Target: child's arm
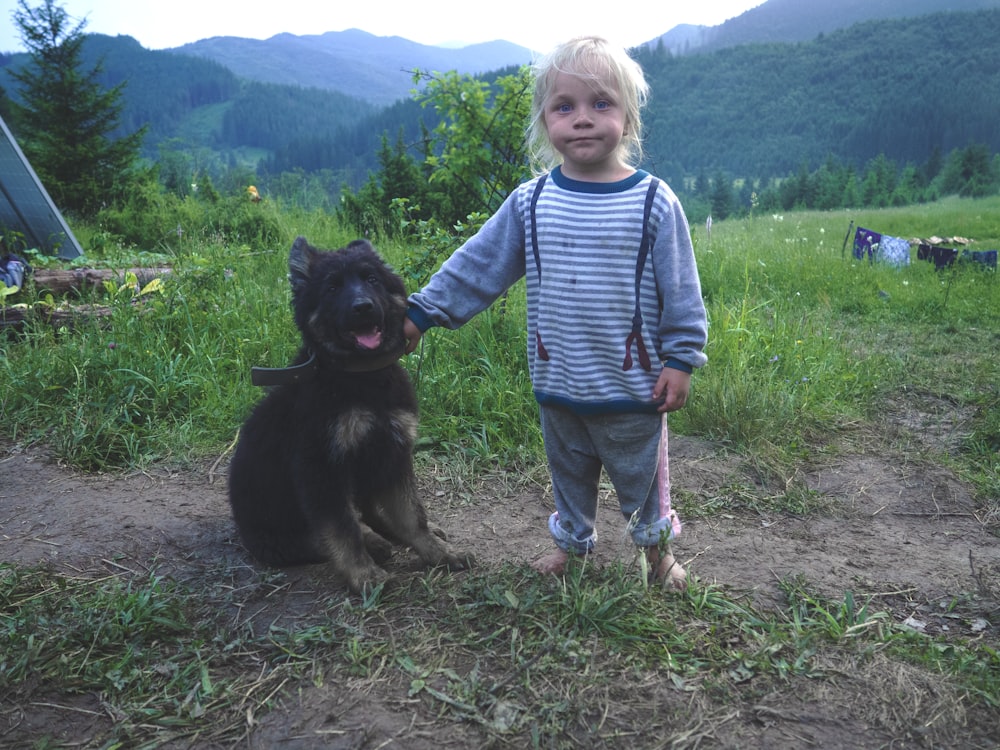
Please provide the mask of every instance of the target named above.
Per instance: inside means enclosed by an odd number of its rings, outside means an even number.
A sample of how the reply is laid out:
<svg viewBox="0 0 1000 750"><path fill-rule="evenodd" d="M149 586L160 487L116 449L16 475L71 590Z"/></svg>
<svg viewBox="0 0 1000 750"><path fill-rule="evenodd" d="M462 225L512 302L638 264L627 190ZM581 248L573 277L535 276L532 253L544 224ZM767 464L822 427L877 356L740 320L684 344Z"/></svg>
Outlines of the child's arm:
<svg viewBox="0 0 1000 750"><path fill-rule="evenodd" d="M667 209L661 216L652 256L658 291L662 302L657 328L660 344L657 352L661 362L675 360L690 369L696 369L707 363L704 351L707 339L707 317L687 220L676 197L666 187L669 197Z"/></svg>
<svg viewBox="0 0 1000 750"><path fill-rule="evenodd" d="M407 317L414 328L425 331L432 326L456 329L493 303L500 295L525 274L524 239L524 226L518 207L516 190L473 237L467 241L445 261L423 289L410 295ZM410 335L411 342L415 347L418 337Z"/></svg>

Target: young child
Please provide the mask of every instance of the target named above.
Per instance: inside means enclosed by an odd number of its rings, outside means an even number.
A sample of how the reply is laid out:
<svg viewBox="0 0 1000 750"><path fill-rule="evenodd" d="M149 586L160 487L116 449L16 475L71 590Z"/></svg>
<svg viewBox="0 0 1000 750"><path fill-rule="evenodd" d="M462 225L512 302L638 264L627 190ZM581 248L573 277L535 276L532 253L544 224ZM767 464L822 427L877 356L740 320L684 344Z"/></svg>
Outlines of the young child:
<svg viewBox="0 0 1000 750"><path fill-rule="evenodd" d="M483 227L442 265L423 290L411 295L405 330L409 353L431 325L455 329L486 308L522 276L526 277L529 368L540 414L556 509L547 524L557 549L531 563L538 571L561 574L571 554L584 555L594 547L599 478L603 467L613 483L633 541L644 551L655 579L683 589L685 574L666 547L680 525L661 508L657 479L662 415L685 406L692 370L705 364L707 322L688 224L679 201L667 185L632 165L641 153L641 110L649 90L640 68L627 54L599 37L580 37L563 44L535 66L536 83L527 138L534 167L550 170L519 186Z"/></svg>

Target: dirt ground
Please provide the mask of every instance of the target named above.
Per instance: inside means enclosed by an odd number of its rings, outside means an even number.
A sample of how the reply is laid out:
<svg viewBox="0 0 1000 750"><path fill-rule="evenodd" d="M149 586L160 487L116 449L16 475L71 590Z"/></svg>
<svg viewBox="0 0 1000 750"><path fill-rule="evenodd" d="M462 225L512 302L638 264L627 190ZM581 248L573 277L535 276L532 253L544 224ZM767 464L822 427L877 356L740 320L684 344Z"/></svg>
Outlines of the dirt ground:
<svg viewBox="0 0 1000 750"><path fill-rule="evenodd" d="M938 425L934 408L895 417L900 434L914 436L907 448L862 448L835 456L795 478L819 496L828 510L808 517L750 512L727 500L754 478L746 462L704 442L677 436L671 442L672 478L680 496L720 509L707 517L689 516L675 551L693 575L766 608L783 603L778 581L800 573L816 591L840 600L849 588L860 602L870 596L873 606L934 636L967 638L995 649L1000 645L1000 539L995 534L998 522L976 507L968 487L926 453L948 449L954 430ZM252 570L234 534L225 495L225 459L197 471L177 472L162 467L125 476L83 475L57 465L40 449L0 444L0 560L26 565L47 564L68 572L156 569L189 581L218 570L220 560ZM1000 747L1000 714L980 705L950 706L948 716L934 716L934 688L919 681L899 686L899 707L866 704L865 691L879 678L877 657L863 669L805 692L794 690L708 717L700 735L689 735L686 747L766 748L803 747ZM415 707L405 694L339 691L334 699L317 688L314 696L306 689L263 717L243 746L257 748L445 748L477 746L477 735ZM458 549L475 549L480 567L530 560L550 546L545 525L551 502L544 484L497 478L473 489L456 487L432 474L421 481L429 513ZM18 738L33 724L50 732L61 723L73 744L89 747L87 722L49 706L17 706ZM617 540L623 525L610 496L601 509L598 562L625 553ZM295 589L304 590L330 584L308 570L291 573ZM11 706L0 709L0 747L14 713ZM365 726L335 722L349 708L351 716L365 716ZM899 732L899 724L927 722L917 733ZM465 491L477 496L458 502L455 497ZM666 691L666 686L646 685L652 691Z"/></svg>

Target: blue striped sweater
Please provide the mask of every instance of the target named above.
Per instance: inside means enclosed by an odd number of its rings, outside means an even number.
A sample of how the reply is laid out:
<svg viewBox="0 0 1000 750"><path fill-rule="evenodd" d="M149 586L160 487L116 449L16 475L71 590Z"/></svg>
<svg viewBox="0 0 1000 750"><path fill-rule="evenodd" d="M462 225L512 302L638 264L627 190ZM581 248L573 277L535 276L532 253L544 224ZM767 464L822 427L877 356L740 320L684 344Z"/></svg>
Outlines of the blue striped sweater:
<svg viewBox="0 0 1000 750"><path fill-rule="evenodd" d="M615 184L580 182L564 177L558 167L548 175L532 211L532 196L539 177L520 185L483 227L445 262L424 289L410 296L409 317L422 332L433 326L457 328L487 307L522 276L526 277L529 369L537 402L565 406L579 413L656 412L651 394L662 365L689 371L705 364L707 321L688 224L677 197L660 181L652 200L648 229L651 247L638 282L641 336L629 338L636 310L637 267L643 232L644 204L652 176L642 170ZM655 361L648 371L639 363L639 347L644 346ZM537 231L538 263L535 259L532 231L532 217Z"/></svg>

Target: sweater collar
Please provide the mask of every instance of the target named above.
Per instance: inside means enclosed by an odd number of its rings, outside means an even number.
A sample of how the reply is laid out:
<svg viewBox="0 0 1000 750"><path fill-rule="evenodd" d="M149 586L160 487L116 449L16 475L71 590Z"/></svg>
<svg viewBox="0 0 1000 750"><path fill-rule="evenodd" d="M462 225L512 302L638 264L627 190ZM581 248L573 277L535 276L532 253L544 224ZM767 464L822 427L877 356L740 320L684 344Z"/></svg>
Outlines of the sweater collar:
<svg viewBox="0 0 1000 750"><path fill-rule="evenodd" d="M591 182L581 181L566 177L562 172L561 167L557 166L551 171L550 175L553 181L558 187L572 192L596 194L607 194L624 192L634 187L650 175L644 170L637 170L633 175L620 181L612 182Z"/></svg>

